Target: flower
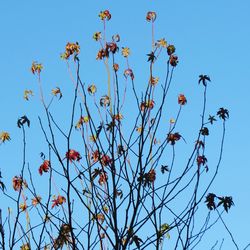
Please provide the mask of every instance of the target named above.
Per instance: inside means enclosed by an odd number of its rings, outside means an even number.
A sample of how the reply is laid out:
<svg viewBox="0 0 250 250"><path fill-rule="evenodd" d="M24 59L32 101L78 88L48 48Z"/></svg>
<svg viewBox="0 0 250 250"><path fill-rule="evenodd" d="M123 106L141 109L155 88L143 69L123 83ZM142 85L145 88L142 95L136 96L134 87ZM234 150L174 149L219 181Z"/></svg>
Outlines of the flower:
<svg viewBox="0 0 250 250"><path fill-rule="evenodd" d="M183 105L185 105L187 103L187 99L186 99L185 95L181 94L178 96L178 104Z"/></svg>
<svg viewBox="0 0 250 250"><path fill-rule="evenodd" d="M175 123L175 119L173 118L171 118L169 122L171 123L169 124L174 124Z"/></svg>
<svg viewBox="0 0 250 250"><path fill-rule="evenodd" d="M43 65L39 63L35 62L32 62L31 70L33 74L37 73L39 75L42 69L43 69Z"/></svg>
<svg viewBox="0 0 250 250"><path fill-rule="evenodd" d="M102 185L107 182L108 178L108 177L105 171L103 171L103 172L99 174L99 178L98 182L101 186Z"/></svg>
<svg viewBox="0 0 250 250"><path fill-rule="evenodd" d="M32 201L32 205L35 206L40 203L40 202L42 198L39 196L37 196L33 198Z"/></svg>
<svg viewBox="0 0 250 250"><path fill-rule="evenodd" d="M31 250L30 244L28 243L24 244L20 247L20 250Z"/></svg>
<svg viewBox="0 0 250 250"><path fill-rule="evenodd" d="M112 162L111 158L107 155L103 155L101 159L101 163L103 166L107 166Z"/></svg>
<svg viewBox="0 0 250 250"><path fill-rule="evenodd" d="M100 104L102 107L106 107L110 105L110 97L106 95L105 95L103 96L102 96L100 100Z"/></svg>
<svg viewBox="0 0 250 250"><path fill-rule="evenodd" d="M174 67L177 66L178 62L178 56L174 55L171 55L169 61L170 65Z"/></svg>
<svg viewBox="0 0 250 250"><path fill-rule="evenodd" d="M66 153L66 157L70 162L75 161L80 161L81 157L79 153L79 152L76 151L72 149L71 149Z"/></svg>
<svg viewBox="0 0 250 250"><path fill-rule="evenodd" d="M126 80L129 75L133 81L134 78L134 75L132 69L129 69L129 68L125 70L124 73L125 79L126 77Z"/></svg>
<svg viewBox="0 0 250 250"><path fill-rule="evenodd" d="M113 53L114 55L119 49L119 48L115 42L111 42L106 44L107 49Z"/></svg>
<svg viewBox="0 0 250 250"><path fill-rule="evenodd" d="M59 99L63 98L62 97L62 93L59 87L55 87L57 88L52 89L51 93L53 93L51 94L55 96L59 95Z"/></svg>
<svg viewBox="0 0 250 250"><path fill-rule="evenodd" d="M4 131L3 130L0 134L0 141L4 143L6 141L10 141L11 140L10 135L8 132Z"/></svg>
<svg viewBox="0 0 250 250"><path fill-rule="evenodd" d="M165 39L166 38L161 38L163 39L158 40L155 44L157 48L161 48L159 47L166 48L167 47L167 43Z"/></svg>
<svg viewBox="0 0 250 250"><path fill-rule="evenodd" d="M21 186L26 187L28 186L25 180L22 180L24 179L20 176L14 176L12 180L12 184L15 191L18 191L23 187Z"/></svg>
<svg viewBox="0 0 250 250"><path fill-rule="evenodd" d="M111 15L109 11L107 10L103 10L105 11L101 11L98 16L102 19L100 20L105 20L105 19L109 21L111 19Z"/></svg>
<svg viewBox="0 0 250 250"><path fill-rule="evenodd" d="M81 116L78 121L76 125L75 126L76 129L80 129L80 128L83 124L84 123L88 123L89 121L89 117L87 116Z"/></svg>
<svg viewBox="0 0 250 250"><path fill-rule="evenodd" d="M156 19L156 12L150 11L148 13L147 11L146 19L148 22L152 21L153 23Z"/></svg>
<svg viewBox="0 0 250 250"><path fill-rule="evenodd" d="M147 107L149 109L153 109L155 104L154 100L150 100L146 102L141 102L140 107L141 111L144 111Z"/></svg>
<svg viewBox="0 0 250 250"><path fill-rule="evenodd" d="M207 159L203 154L202 156L198 156L196 160L197 162L197 164L198 166L203 165L204 167L205 163L206 165Z"/></svg>
<svg viewBox="0 0 250 250"><path fill-rule="evenodd" d="M101 36L101 32L96 32L93 34L93 38L95 41L99 41L102 37Z"/></svg>
<svg viewBox="0 0 250 250"><path fill-rule="evenodd" d="M172 146L173 145L174 145L176 141L180 140L181 136L178 132L174 133L169 133L167 137L167 142L170 142Z"/></svg>
<svg viewBox="0 0 250 250"><path fill-rule="evenodd" d="M175 53L175 49L176 50L174 45L168 45L167 48L167 52L169 56Z"/></svg>
<svg viewBox="0 0 250 250"><path fill-rule="evenodd" d="M105 219L104 215L101 213L100 213L96 215L96 219L101 223L103 223Z"/></svg>
<svg viewBox="0 0 250 250"><path fill-rule="evenodd" d="M44 160L43 164L40 166L38 170L40 175L44 174L42 173L44 172L48 172L50 167L50 161L48 160Z"/></svg>
<svg viewBox="0 0 250 250"><path fill-rule="evenodd" d="M119 69L119 65L116 63L114 63L113 66L114 71L117 72Z"/></svg>
<svg viewBox="0 0 250 250"><path fill-rule="evenodd" d="M25 89L23 98L28 101L29 99L29 95L33 96L33 91L31 90L26 90Z"/></svg>
<svg viewBox="0 0 250 250"><path fill-rule="evenodd" d="M27 208L27 204L25 203L21 203L19 206L19 208L23 211L25 211Z"/></svg>
<svg viewBox="0 0 250 250"><path fill-rule="evenodd" d="M126 59L130 54L130 49L127 47L122 47L122 54Z"/></svg>
<svg viewBox="0 0 250 250"><path fill-rule="evenodd" d="M122 119L123 119L123 115L121 113L117 113L119 114L113 115L113 119L117 120L118 121Z"/></svg>
<svg viewBox="0 0 250 250"><path fill-rule="evenodd" d="M195 148L201 149L200 148L204 149L205 147L205 145L203 141L199 140L197 140L195 146Z"/></svg>
<svg viewBox="0 0 250 250"><path fill-rule="evenodd" d="M150 84L153 86L157 85L158 81L159 81L159 77L153 77L153 75L150 79Z"/></svg>
<svg viewBox="0 0 250 250"><path fill-rule="evenodd" d="M156 177L156 173L154 169L151 169L148 173L147 178L148 176L148 181L152 182L153 183L155 181Z"/></svg>
<svg viewBox="0 0 250 250"><path fill-rule="evenodd" d="M140 126L138 127L136 127L136 131L139 133L143 132L142 131L142 127Z"/></svg>
<svg viewBox="0 0 250 250"><path fill-rule="evenodd" d="M52 209L56 206L62 205L62 204L66 202L66 198L64 196L58 195L56 199L52 200L53 204L52 202Z"/></svg>
<svg viewBox="0 0 250 250"><path fill-rule="evenodd" d="M120 41L120 37L119 34L115 34L117 35L113 35L112 38L113 42L119 42Z"/></svg>
<svg viewBox="0 0 250 250"><path fill-rule="evenodd" d="M107 46L104 50L103 48L98 51L96 58L96 60L101 60L106 57L109 57L109 52Z"/></svg>
<svg viewBox="0 0 250 250"><path fill-rule="evenodd" d="M90 141L95 142L96 142L97 138L97 135L92 135L90 136L89 137Z"/></svg>
<svg viewBox="0 0 250 250"><path fill-rule="evenodd" d="M69 59L71 55L78 55L80 52L80 47L78 43L79 42L73 43L68 42L66 45L64 54L62 56L63 59Z"/></svg>
<svg viewBox="0 0 250 250"><path fill-rule="evenodd" d="M94 163L98 161L101 155L98 150L96 150L93 152L92 153L91 159L92 159Z"/></svg>
<svg viewBox="0 0 250 250"><path fill-rule="evenodd" d="M94 95L96 93L97 89L95 85L96 84L92 84L88 86L87 90L90 95Z"/></svg>

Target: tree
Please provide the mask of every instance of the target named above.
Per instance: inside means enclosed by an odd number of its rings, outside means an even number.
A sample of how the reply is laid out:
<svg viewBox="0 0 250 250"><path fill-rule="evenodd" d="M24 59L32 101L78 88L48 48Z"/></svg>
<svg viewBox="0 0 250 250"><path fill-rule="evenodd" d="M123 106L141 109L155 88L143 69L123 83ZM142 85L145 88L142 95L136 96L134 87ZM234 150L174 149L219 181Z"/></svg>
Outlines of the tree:
<svg viewBox="0 0 250 250"><path fill-rule="evenodd" d="M228 212L233 204L232 197L215 195L209 191L219 169L222 157L226 127L226 121L229 117L228 109L220 108L215 115L206 115L207 92L211 79L206 75L201 74L197 80L197 85L203 93L203 105L201 109L201 120L197 134L193 136L195 142L190 144L182 133L177 130L187 98L184 94L179 94L175 104L179 106L177 114L166 123L163 118L168 106L167 102L175 69L178 64L175 45L170 44L163 38L155 41L154 32L156 13L152 11L147 12L146 19L152 27L152 48L146 55L145 61L148 65L148 80L142 92L135 83L136 77L129 62L130 50L127 46L119 49L120 35L114 35L110 41L106 39L106 28L112 14L107 10L99 12L99 17L103 25L103 32L94 32L93 39L101 44L96 59L103 62L107 73L107 94L98 97L98 87L94 84L86 85L82 79L80 70L81 62L88 60L80 55L80 44L68 42L61 57L65 61L73 85L70 117L59 120L52 111L56 97L60 100L64 95L59 87L52 89L52 97L48 102L43 90L42 74L44 66L36 61L32 63L31 70L37 79L40 98L44 111L44 120L39 116L38 120L47 148L46 152L40 152L41 164L34 173L27 159L26 136L32 123L26 115L21 115L16 124L21 131L23 140L23 158L21 171L12 179L13 192L6 189L4 175L0 175L1 192L10 199L11 207L5 217L0 212L1 249L32 249L60 249L66 247L70 249L164 249L192 249L198 246L204 235L220 219L230 234L234 244L238 248L231 233L224 223L222 216L224 211ZM209 126L214 126L218 119L223 123L217 165L211 169L208 168L207 146L206 139L209 135ZM160 56L166 61L165 79L161 80L154 74ZM188 158L178 157L176 148L182 143L187 145L191 151ZM1 132L0 139L2 143L10 140L9 132ZM125 71L119 68L119 51L125 60ZM24 95L25 100L29 100L34 91L25 90ZM34 181L36 174L45 184L41 187ZM207 206L206 218L201 218L199 212ZM216 214L216 219L210 219L212 213ZM125 87L120 83L125 81Z"/></svg>

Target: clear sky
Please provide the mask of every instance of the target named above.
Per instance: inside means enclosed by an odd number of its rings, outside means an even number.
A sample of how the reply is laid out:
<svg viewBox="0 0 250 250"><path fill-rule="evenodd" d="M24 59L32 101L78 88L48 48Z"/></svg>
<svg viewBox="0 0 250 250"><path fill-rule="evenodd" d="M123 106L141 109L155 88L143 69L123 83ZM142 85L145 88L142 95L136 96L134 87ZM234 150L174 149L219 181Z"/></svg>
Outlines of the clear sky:
<svg viewBox="0 0 250 250"><path fill-rule="evenodd" d="M192 128L195 119L191 113L199 112L199 93L197 89L198 75L207 73L212 79L208 92L208 110L215 113L222 106L230 110L230 118L227 124L227 133L223 159L219 174L211 190L219 194L233 196L235 205L225 219L241 249L250 242L249 231L250 217L249 213L250 197L250 160L249 156L250 144L249 127L250 123L248 94L250 90L249 84L250 32L250 0L212 0L208 1L196 0L182 0L170 1L166 0L88 1L71 1L55 0L33 1L29 0L21 1L8 0L0 2L0 23L1 31L0 46L1 50L0 69L0 82L1 86L0 97L1 116L0 121L0 131L10 131L12 141L0 146L0 167L6 180L16 174L20 164L21 154L20 146L21 141L20 132L16 125L17 118L26 113L32 120L37 120L38 108L35 80L30 71L31 62L36 60L44 64L44 80L48 85L48 90L58 85L67 92L66 80L68 76L65 64L60 59L60 53L64 51L65 43L77 41L81 44L81 58L87 58L81 66L89 69L82 76L87 84L93 81L102 81L101 76L95 76L95 68L101 66L94 60L98 47L92 39L93 32L101 30L100 22L97 17L100 10L109 9L112 14L112 19L109 25L109 35L119 33L124 45L130 47L132 52L130 61L136 75L143 75L145 55L150 52L150 41L146 39L150 32L150 28L145 21L145 14L150 10L157 12L156 31L156 38L164 37L171 43L175 44L180 62L176 70L174 81L176 85L177 92L184 92L188 99L188 111L190 118L185 126ZM36 95L33 101L26 102L23 98L24 89L33 89ZM30 140L39 153L40 138L33 136ZM221 235L217 233L211 234L215 241L229 236ZM234 249L228 237L223 248L227 249ZM39 128L37 121L33 128L34 135ZM211 249L205 245L203 249Z"/></svg>

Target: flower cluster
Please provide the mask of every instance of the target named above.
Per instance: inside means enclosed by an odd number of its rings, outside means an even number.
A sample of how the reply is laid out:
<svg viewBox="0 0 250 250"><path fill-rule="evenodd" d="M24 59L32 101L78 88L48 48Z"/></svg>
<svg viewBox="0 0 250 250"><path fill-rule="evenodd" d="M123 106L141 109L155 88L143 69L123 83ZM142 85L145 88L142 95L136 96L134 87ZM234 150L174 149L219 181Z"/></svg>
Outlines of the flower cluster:
<svg viewBox="0 0 250 250"><path fill-rule="evenodd" d="M108 22L111 18L111 15L109 11L107 10L103 10L105 11L101 11L98 16L102 19L100 20L108 20Z"/></svg>
<svg viewBox="0 0 250 250"><path fill-rule="evenodd" d="M75 126L76 129L80 129L81 127L84 123L88 123L89 121L89 117L87 116L81 116Z"/></svg>
<svg viewBox="0 0 250 250"><path fill-rule="evenodd" d="M22 187L28 187L28 186L25 180L22 180L24 179L20 176L14 176L12 180L12 184L15 191L20 191Z"/></svg>
<svg viewBox="0 0 250 250"><path fill-rule="evenodd" d="M104 166L108 166L111 162L112 164L112 159L107 155L103 155L101 159L101 164Z"/></svg>
<svg viewBox="0 0 250 250"><path fill-rule="evenodd" d="M29 100L29 96L33 96L33 91L31 90L25 90L24 93L23 98L28 101Z"/></svg>
<svg viewBox="0 0 250 250"><path fill-rule="evenodd" d="M171 66L176 67L179 61L178 60L178 56L174 55L171 55L169 59L169 62Z"/></svg>
<svg viewBox="0 0 250 250"><path fill-rule="evenodd" d="M53 201L52 199L52 209L56 206L62 205L62 204L66 202L66 198L64 196L58 195L57 198L56 197Z"/></svg>
<svg viewBox="0 0 250 250"><path fill-rule="evenodd" d="M147 109L153 109L155 104L154 100L148 100L150 101L142 102L141 101L140 108L142 112Z"/></svg>
<svg viewBox="0 0 250 250"><path fill-rule="evenodd" d="M146 19L148 22L152 21L153 23L156 19L156 12L150 11L148 13L147 11Z"/></svg>
<svg viewBox="0 0 250 250"><path fill-rule="evenodd" d="M122 47L122 54L126 59L130 54L130 49L127 47Z"/></svg>
<svg viewBox="0 0 250 250"><path fill-rule="evenodd" d="M35 62L33 62L31 68L32 73L35 74L37 73L39 75L41 72L43 68L43 65L39 63Z"/></svg>
<svg viewBox="0 0 250 250"><path fill-rule="evenodd" d="M185 95L181 94L178 96L178 104L183 105L185 105L187 103L187 99L186 99Z"/></svg>
<svg viewBox="0 0 250 250"><path fill-rule="evenodd" d="M176 141L180 140L181 136L178 132L174 133L169 133L167 137L167 142L168 142L172 143L170 144L173 145L177 142Z"/></svg>
<svg viewBox="0 0 250 250"><path fill-rule="evenodd" d="M204 165L203 166L206 164L207 160L207 158L203 155L199 156L198 156L196 160L197 162L198 167L200 167L200 165Z"/></svg>
<svg viewBox="0 0 250 250"><path fill-rule="evenodd" d="M79 42L73 43L68 42L66 45L65 50L65 52L60 56L64 59L69 59L71 55L78 55L80 52L80 47L78 43Z"/></svg>
<svg viewBox="0 0 250 250"><path fill-rule="evenodd" d="M98 183L101 185L105 184L106 182L107 184L108 177L107 173L104 171L103 171L99 174L99 178Z"/></svg>
<svg viewBox="0 0 250 250"><path fill-rule="evenodd" d="M63 98L62 97L62 93L59 87L57 87L53 89L52 90L51 92L53 96L59 96L59 99Z"/></svg>
<svg viewBox="0 0 250 250"><path fill-rule="evenodd" d="M92 84L88 86L87 90L90 95L94 95L96 93L97 89L95 85L93 84Z"/></svg>
<svg viewBox="0 0 250 250"><path fill-rule="evenodd" d="M137 182L141 182L144 186L149 186L155 182L156 178L156 173L154 169L151 169L148 173L144 173L144 174L141 173L137 180L139 181Z"/></svg>
<svg viewBox="0 0 250 250"><path fill-rule="evenodd" d="M124 71L124 75L127 80L128 76L132 79L130 80L134 80L134 75L132 69L129 68Z"/></svg>
<svg viewBox="0 0 250 250"><path fill-rule="evenodd" d="M4 131L0 133L0 141L4 143L6 141L10 141L11 140L10 136L11 135L7 132Z"/></svg>
<svg viewBox="0 0 250 250"><path fill-rule="evenodd" d="M100 104L103 108L104 107L110 106L110 97L106 95L105 95L101 97L100 100Z"/></svg>
<svg viewBox="0 0 250 250"><path fill-rule="evenodd" d="M75 161L80 161L81 158L80 153L72 149L71 149L66 153L66 157L70 162Z"/></svg>
<svg viewBox="0 0 250 250"><path fill-rule="evenodd" d="M153 86L157 85L157 84L159 81L159 77L155 77L151 76L150 79L150 84Z"/></svg>
<svg viewBox="0 0 250 250"><path fill-rule="evenodd" d="M34 206L38 205L41 201L42 198L39 196L37 196L33 198L32 201L32 205Z"/></svg>
<svg viewBox="0 0 250 250"><path fill-rule="evenodd" d="M50 161L48 160L44 160L43 164L40 166L38 170L40 175L42 175L44 173L48 172L50 168Z"/></svg>

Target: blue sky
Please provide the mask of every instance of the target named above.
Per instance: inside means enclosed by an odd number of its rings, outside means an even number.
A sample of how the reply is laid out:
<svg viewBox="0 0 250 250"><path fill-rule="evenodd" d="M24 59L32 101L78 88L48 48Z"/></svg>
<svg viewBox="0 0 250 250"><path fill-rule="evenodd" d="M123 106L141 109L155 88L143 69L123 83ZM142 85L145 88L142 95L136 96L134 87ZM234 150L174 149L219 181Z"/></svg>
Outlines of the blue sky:
<svg viewBox="0 0 250 250"><path fill-rule="evenodd" d="M156 38L164 37L171 43L175 44L180 61L175 73L174 84L177 92L172 94L185 93L188 99L187 112L192 117L187 120L187 114L182 114L187 121L186 125L191 132L196 120L191 111L199 112L200 98L197 82L198 77L201 73L209 75L212 80L208 92L208 110L214 112L220 107L226 107L230 112L230 119L227 124L227 133L223 159L219 175L212 188L216 192L222 195L233 195L235 206L225 218L227 224L234 234L241 249L249 242L248 226L250 222L249 209L250 204L249 193L250 161L248 157L250 148L250 141L248 130L250 123L248 94L250 90L249 85L250 33L249 27L250 19L249 13L250 2L246 0L236 1L231 0L211 1L194 0L186 1L153 1L149 0L127 1L40 1L10 1L1 1L0 6L1 13L0 17L1 35L0 43L1 53L0 81L1 87L0 95L1 113L0 131L9 131L12 138L11 142L0 146L0 166L4 176L11 178L16 172L21 154L20 145L20 132L16 125L16 119L26 113L32 120L37 120L37 115L41 110L36 92L36 82L30 71L31 62L36 60L44 64L44 72L45 92L58 85L67 92L67 72L65 64L60 59L60 55L68 41L78 41L81 46L81 58L86 57L86 61L82 63L84 74L83 78L86 83L97 82L101 83L103 79L95 74L95 70L102 70L100 64L94 60L98 47L92 39L93 32L101 30L101 25L97 16L101 9L109 9L112 14L112 19L109 24L108 37L119 32L122 45L130 47L132 51L130 61L135 73L143 79L143 72L146 68L145 56L150 50L150 27L145 21L145 13L150 10L156 11L158 15L156 22ZM38 153L42 143L34 134L39 135L37 123L34 122L32 142L32 149L37 148ZM33 89L35 93L34 101L26 102L22 98L24 89ZM225 249L234 249L229 240L228 248L224 245ZM218 234L212 234L215 242Z"/></svg>

